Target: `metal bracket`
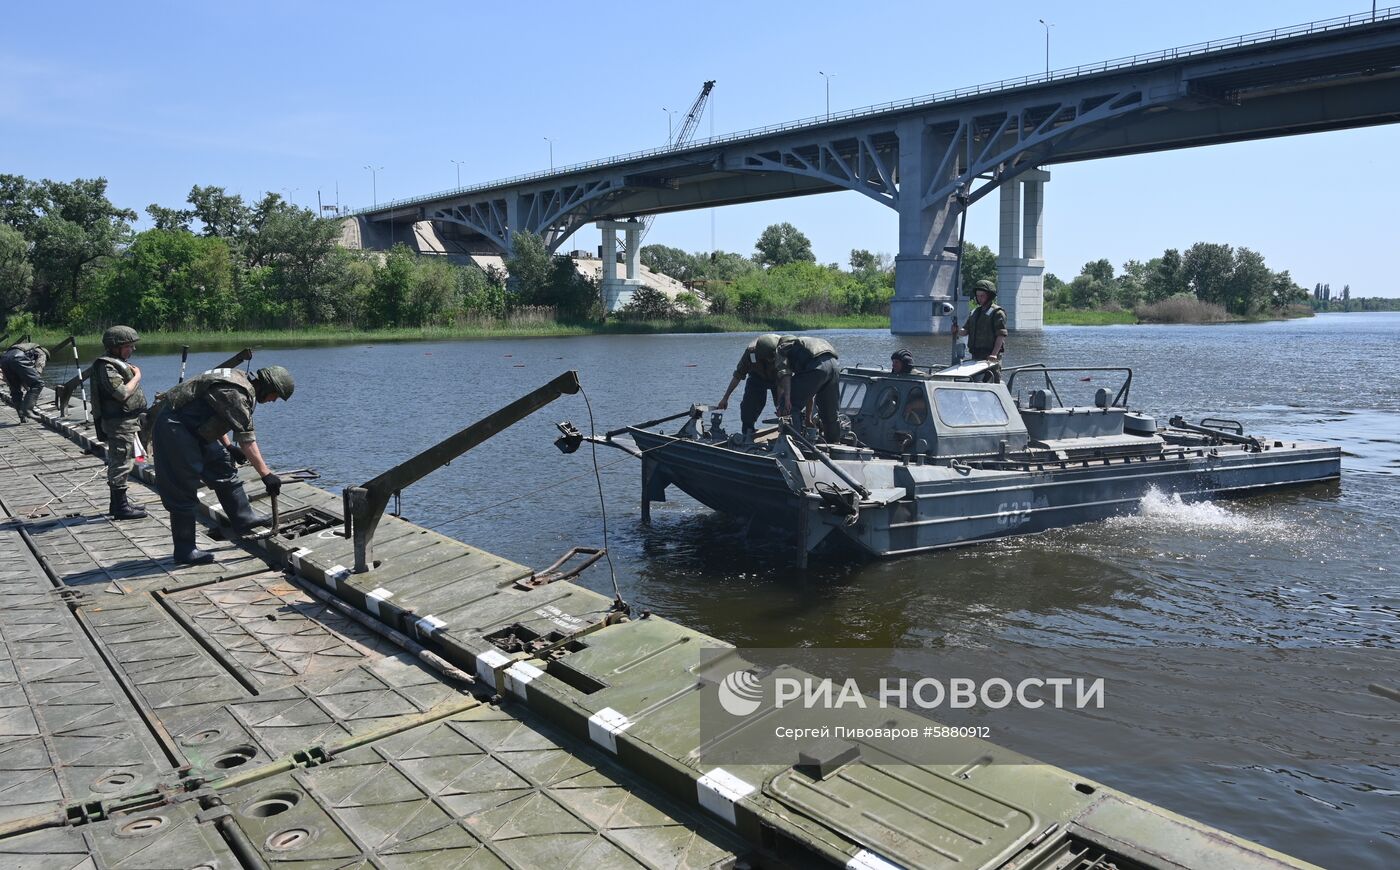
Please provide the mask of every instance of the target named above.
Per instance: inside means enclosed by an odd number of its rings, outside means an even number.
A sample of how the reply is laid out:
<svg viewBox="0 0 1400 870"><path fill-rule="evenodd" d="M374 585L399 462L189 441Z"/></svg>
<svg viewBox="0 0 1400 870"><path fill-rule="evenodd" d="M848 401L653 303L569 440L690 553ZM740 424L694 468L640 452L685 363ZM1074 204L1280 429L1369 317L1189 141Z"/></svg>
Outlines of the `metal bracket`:
<svg viewBox="0 0 1400 870"><path fill-rule="evenodd" d="M347 486L342 493L346 536L353 539L355 554L354 573L365 573L374 566L372 543L376 529L394 495L564 394L576 394L581 388L576 371L567 371L541 387L359 486Z"/></svg>

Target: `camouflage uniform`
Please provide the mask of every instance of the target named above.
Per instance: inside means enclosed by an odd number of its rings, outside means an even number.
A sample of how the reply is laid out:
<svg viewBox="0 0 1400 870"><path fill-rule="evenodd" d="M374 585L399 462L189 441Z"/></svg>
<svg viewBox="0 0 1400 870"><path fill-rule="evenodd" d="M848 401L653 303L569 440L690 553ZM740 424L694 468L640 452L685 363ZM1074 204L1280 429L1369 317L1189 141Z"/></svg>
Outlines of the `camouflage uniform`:
<svg viewBox="0 0 1400 870"><path fill-rule="evenodd" d="M985 360L990 356L995 346L997 336L1008 336L1005 310L993 302L984 307L980 306L974 309L967 319L964 328L968 334L968 347L970 355L976 360Z"/></svg>
<svg viewBox="0 0 1400 870"><path fill-rule="evenodd" d="M128 478L134 467L136 438L142 427L142 414L147 408L146 398L140 384L124 397L120 393L136 374L129 363L114 356L103 356L94 363L93 381L99 420L105 437L107 454L107 477L109 488L115 491L127 490Z"/></svg>
<svg viewBox="0 0 1400 870"><path fill-rule="evenodd" d="M839 416L840 394L838 356L834 347L824 339L807 336L784 336L778 343L776 360L778 379L790 378L791 384L789 397L793 414L800 413L809 400L814 400L820 417L823 436L830 443L839 442L842 432Z"/></svg>
<svg viewBox="0 0 1400 870"><path fill-rule="evenodd" d="M48 353L44 348L34 342L21 342L13 345L0 356L0 368L9 387L12 404L22 421L27 418L37 404L43 389L42 375L48 361Z"/></svg>
<svg viewBox="0 0 1400 870"><path fill-rule="evenodd" d="M759 345L760 339L756 339L746 347L733 373L734 380L744 380L744 391L740 406L742 431L753 431L770 394L776 390L777 382L776 360L764 356L760 351Z"/></svg>

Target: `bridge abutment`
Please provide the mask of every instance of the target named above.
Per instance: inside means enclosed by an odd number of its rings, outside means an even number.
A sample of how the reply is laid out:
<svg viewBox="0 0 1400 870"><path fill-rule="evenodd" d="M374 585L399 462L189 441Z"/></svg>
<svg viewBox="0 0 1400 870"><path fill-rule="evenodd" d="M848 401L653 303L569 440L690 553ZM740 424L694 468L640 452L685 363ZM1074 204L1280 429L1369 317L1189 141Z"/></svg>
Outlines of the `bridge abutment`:
<svg viewBox="0 0 1400 870"><path fill-rule="evenodd" d="M949 143L930 131L922 119L914 118L901 122L897 129L900 144L898 162L899 192L896 207L899 217L899 247L895 262L895 290L891 305L891 333L905 335L930 335L948 332L958 260L955 250L958 222L962 207L955 196L928 205L923 194L935 182L955 177L956 166L950 167L944 162L935 166L934 158L947 152Z"/></svg>

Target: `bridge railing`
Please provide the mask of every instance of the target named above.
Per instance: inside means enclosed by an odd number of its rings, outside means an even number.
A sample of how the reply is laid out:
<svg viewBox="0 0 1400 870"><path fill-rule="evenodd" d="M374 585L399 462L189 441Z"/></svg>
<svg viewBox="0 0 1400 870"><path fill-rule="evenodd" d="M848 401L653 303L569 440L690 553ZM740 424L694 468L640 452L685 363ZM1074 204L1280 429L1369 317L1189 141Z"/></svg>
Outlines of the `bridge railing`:
<svg viewBox="0 0 1400 870"><path fill-rule="evenodd" d="M347 216L384 211L541 179L561 176L663 155L697 150L738 141L898 111L910 110L1005 90L1164 62L1216 52L1290 39L1400 18L1400 6L1396 6L1165 49L970 86L753 128L692 141L680 147L662 146L594 160L396 200L343 213Z"/></svg>

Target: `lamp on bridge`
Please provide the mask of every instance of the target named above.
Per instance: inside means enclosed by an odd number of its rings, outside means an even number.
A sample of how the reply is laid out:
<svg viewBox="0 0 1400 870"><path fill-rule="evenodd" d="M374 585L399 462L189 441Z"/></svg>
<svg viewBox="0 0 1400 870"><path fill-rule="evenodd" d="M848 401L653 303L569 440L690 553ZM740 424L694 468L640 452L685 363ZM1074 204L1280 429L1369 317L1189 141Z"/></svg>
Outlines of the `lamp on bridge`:
<svg viewBox="0 0 1400 870"><path fill-rule="evenodd" d="M549 143L549 155L550 171L553 172L554 170L553 139L547 136L542 138Z"/></svg>
<svg viewBox="0 0 1400 870"><path fill-rule="evenodd" d="M456 165L456 174L457 188L461 189L460 172L460 166L467 161L451 159L450 162Z"/></svg>
<svg viewBox="0 0 1400 870"><path fill-rule="evenodd" d="M372 173L372 202L374 207L377 207L377 171L382 171L385 167L381 166L376 167L372 165L367 165L363 167Z"/></svg>
<svg viewBox="0 0 1400 870"><path fill-rule="evenodd" d="M828 74L820 70L819 73L825 80L826 108L825 116L829 120L831 115L830 108L830 78L835 76L837 74Z"/></svg>
<svg viewBox="0 0 1400 870"><path fill-rule="evenodd" d="M1045 73L1048 81L1050 73L1050 28L1055 25L1048 23L1043 19L1038 20L1045 28Z"/></svg>

